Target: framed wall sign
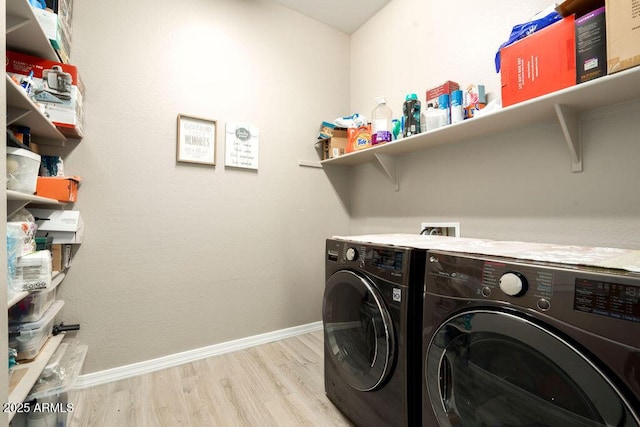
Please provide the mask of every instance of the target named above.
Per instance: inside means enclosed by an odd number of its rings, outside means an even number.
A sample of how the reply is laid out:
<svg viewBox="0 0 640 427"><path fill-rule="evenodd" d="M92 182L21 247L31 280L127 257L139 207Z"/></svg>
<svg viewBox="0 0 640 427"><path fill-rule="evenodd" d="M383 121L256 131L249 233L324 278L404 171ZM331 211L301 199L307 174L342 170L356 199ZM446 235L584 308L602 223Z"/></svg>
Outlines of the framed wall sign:
<svg viewBox="0 0 640 427"><path fill-rule="evenodd" d="M179 114L177 120L177 138L176 161L181 162L196 163L210 165L215 165L216 157L216 135L217 123L215 120L211 120Z"/></svg>
<svg viewBox="0 0 640 427"><path fill-rule="evenodd" d="M242 123L230 122L226 124L225 141L225 166L257 170L259 158L259 129L247 123Z"/></svg>

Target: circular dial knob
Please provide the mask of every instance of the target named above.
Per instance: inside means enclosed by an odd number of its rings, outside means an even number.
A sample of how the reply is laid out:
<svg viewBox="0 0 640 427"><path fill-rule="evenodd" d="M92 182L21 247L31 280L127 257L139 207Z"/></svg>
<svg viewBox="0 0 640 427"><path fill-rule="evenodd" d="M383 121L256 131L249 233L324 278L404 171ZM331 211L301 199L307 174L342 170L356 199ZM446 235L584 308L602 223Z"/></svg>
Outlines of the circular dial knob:
<svg viewBox="0 0 640 427"><path fill-rule="evenodd" d="M348 247L346 251L346 259L349 261L354 261L358 256L358 252L355 248L351 247Z"/></svg>
<svg viewBox="0 0 640 427"><path fill-rule="evenodd" d="M521 274L516 272L509 272L502 275L499 282L499 286L504 293L510 296L520 296L525 294L527 290L527 281L525 277Z"/></svg>

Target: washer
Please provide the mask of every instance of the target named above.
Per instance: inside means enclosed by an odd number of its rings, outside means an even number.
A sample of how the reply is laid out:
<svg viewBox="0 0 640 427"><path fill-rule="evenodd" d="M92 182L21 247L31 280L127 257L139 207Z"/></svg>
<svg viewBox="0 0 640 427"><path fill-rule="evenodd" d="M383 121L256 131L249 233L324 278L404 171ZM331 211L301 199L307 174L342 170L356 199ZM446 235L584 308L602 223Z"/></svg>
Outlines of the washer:
<svg viewBox="0 0 640 427"><path fill-rule="evenodd" d="M329 238L326 243L326 284L323 303L325 390L328 397L351 421L360 426L385 425L420 425L421 356L422 304L426 251L392 245L373 244Z"/></svg>
<svg viewBox="0 0 640 427"><path fill-rule="evenodd" d="M640 275L621 271L522 261L506 258L473 255L442 251L428 251L425 282L423 345L423 399L422 426L435 426L640 426Z"/></svg>

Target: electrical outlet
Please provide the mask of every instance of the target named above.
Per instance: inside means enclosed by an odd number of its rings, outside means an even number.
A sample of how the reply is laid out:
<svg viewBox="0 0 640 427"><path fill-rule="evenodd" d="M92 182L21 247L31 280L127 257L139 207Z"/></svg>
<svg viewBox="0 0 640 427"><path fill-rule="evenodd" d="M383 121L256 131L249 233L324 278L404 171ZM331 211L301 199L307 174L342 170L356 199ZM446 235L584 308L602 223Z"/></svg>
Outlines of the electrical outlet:
<svg viewBox="0 0 640 427"><path fill-rule="evenodd" d="M438 235L445 236L460 237L460 222L421 222L421 234L428 235Z"/></svg>

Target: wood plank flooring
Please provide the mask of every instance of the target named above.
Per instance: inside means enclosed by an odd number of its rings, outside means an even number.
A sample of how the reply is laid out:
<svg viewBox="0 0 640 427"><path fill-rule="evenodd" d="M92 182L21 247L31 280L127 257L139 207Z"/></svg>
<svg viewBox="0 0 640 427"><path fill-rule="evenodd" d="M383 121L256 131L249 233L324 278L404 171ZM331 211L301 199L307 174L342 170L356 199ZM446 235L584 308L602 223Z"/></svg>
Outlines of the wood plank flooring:
<svg viewBox="0 0 640 427"><path fill-rule="evenodd" d="M95 387L72 392L68 399L75 404L68 425L72 427L164 426L353 426L325 397L323 365L323 334L322 330L194 362L176 367Z"/></svg>

